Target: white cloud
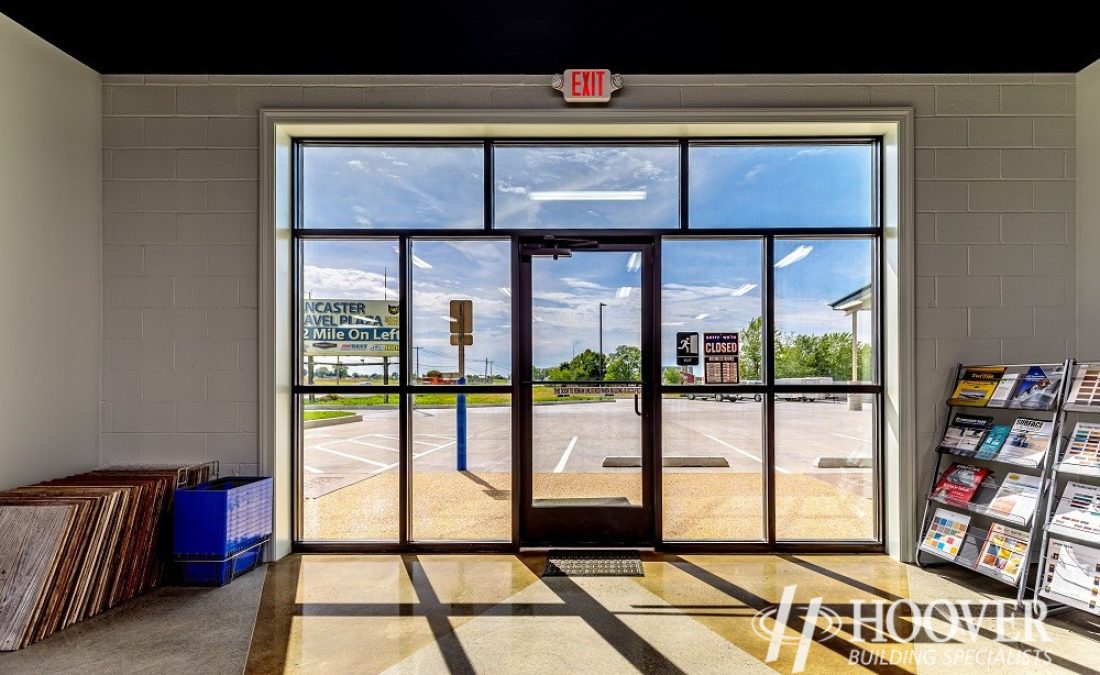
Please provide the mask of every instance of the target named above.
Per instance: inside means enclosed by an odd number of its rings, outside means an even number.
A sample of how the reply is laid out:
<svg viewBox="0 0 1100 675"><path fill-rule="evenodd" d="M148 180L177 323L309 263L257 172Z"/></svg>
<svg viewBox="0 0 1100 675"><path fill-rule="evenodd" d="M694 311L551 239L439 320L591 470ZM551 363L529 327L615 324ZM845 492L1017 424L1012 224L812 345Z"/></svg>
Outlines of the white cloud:
<svg viewBox="0 0 1100 675"><path fill-rule="evenodd" d="M571 288L579 289L602 290L609 290L608 287L589 281L573 277L564 277L560 280Z"/></svg>
<svg viewBox="0 0 1100 675"><path fill-rule="evenodd" d="M828 148L824 147L817 147L813 148L807 148L799 151L788 159L791 160L802 157L806 157L817 156L825 154L828 152Z"/></svg>
<svg viewBox="0 0 1100 675"><path fill-rule="evenodd" d="M497 181L496 190L501 193L520 194L524 195L528 192L525 187L517 185L512 185L499 181Z"/></svg>
<svg viewBox="0 0 1100 675"><path fill-rule="evenodd" d="M357 205L353 205L352 210L354 214L354 219L356 223L366 226L371 226L374 224L369 215L369 211L364 207Z"/></svg>
<svg viewBox="0 0 1100 675"><path fill-rule="evenodd" d="M383 300L384 275L355 269L322 267L306 265L303 270L303 289L315 297L348 298L374 300ZM388 294L390 299L396 299L396 290L391 289Z"/></svg>

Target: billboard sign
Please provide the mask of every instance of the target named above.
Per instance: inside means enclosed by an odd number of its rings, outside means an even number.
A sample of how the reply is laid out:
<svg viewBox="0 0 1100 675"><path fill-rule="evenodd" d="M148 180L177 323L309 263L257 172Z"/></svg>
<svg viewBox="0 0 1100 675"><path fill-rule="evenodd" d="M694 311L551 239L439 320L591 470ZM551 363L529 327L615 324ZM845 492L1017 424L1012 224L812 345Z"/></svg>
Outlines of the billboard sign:
<svg viewBox="0 0 1100 675"><path fill-rule="evenodd" d="M399 335L400 305L396 302L380 300L318 299L309 298L302 301L302 327L303 353L307 356L322 356L395 357L399 355Z"/></svg>

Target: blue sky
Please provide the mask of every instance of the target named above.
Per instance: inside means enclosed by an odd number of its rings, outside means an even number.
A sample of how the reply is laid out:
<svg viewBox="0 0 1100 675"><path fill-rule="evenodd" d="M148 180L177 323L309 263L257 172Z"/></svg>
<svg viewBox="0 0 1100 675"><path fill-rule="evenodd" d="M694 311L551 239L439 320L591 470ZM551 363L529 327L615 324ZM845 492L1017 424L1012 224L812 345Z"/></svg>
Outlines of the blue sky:
<svg viewBox="0 0 1100 675"><path fill-rule="evenodd" d="M498 147L495 161L497 222L499 227L675 227L677 221L678 165L675 147L529 147ZM306 226L366 229L482 227L482 149L478 147L340 147L308 148L305 154ZM870 155L867 146L728 146L693 148L691 158L692 223L702 226L857 226L870 224ZM510 373L510 255L507 241L413 241L413 345L421 347L421 368L456 369L456 349L448 345L447 302L454 297L474 300L475 344L467 350L468 372L483 373L485 358L494 362L494 373ZM604 343L607 353L619 344L639 344L640 261L629 253L577 253L567 260L536 259L533 267L535 366L554 366L584 349L598 347L598 303L606 301ZM663 247L662 365L673 364L673 338L676 331L737 331L761 312L761 244L759 239L692 241L666 237ZM776 320L780 330L813 333L850 330L850 320L826 305L870 282L872 248L869 240L776 240ZM306 242L303 276L304 290L319 298L390 299L396 298L397 241ZM628 191L645 197L626 200L535 200L531 193L561 191ZM861 316L860 339L868 339L868 317Z"/></svg>

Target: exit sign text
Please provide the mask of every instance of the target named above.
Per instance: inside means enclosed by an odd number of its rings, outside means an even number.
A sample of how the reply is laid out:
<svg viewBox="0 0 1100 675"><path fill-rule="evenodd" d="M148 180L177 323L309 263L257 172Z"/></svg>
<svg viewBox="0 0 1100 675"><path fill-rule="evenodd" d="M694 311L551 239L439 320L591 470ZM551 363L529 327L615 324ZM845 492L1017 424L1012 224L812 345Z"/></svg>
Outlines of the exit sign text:
<svg viewBox="0 0 1100 675"><path fill-rule="evenodd" d="M568 69L560 76L554 76L553 87L561 91L566 102L577 103L600 103L610 101L612 93L621 87L621 77L612 75L609 69Z"/></svg>

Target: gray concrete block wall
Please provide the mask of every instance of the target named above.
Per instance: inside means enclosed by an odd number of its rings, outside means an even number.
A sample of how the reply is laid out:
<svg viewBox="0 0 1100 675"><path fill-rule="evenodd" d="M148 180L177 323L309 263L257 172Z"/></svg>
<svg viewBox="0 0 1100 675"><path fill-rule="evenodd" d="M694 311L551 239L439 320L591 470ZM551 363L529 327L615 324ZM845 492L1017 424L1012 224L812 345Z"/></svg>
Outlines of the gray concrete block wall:
<svg viewBox="0 0 1100 675"><path fill-rule="evenodd" d="M544 76L104 76L103 114L104 340L102 462L219 459L227 472L254 472L257 462L256 262L257 218L257 110L266 107L437 108L565 108ZM932 447L947 377L957 361L1059 360L1075 352L1075 80L1073 75L752 75L626 76L626 87L609 105L615 108L912 106L916 113L916 236L918 451Z"/></svg>

